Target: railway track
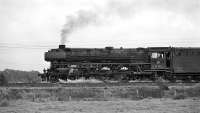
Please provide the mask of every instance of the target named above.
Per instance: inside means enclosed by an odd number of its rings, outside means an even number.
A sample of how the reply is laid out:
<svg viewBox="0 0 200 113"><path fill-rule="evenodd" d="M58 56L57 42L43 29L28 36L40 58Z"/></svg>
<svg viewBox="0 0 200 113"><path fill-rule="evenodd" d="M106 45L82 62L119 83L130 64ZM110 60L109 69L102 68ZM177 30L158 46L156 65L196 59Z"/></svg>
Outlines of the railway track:
<svg viewBox="0 0 200 113"><path fill-rule="evenodd" d="M0 86L3 87L111 87L116 86L114 87L120 86L118 87L128 86L126 87L131 86L129 87L134 86L157 86L158 84L154 82L135 82L131 83L10 83L4 86ZM198 82L186 83L178 82L174 83L170 82L168 83L164 83L165 85L170 86L191 86L196 84Z"/></svg>

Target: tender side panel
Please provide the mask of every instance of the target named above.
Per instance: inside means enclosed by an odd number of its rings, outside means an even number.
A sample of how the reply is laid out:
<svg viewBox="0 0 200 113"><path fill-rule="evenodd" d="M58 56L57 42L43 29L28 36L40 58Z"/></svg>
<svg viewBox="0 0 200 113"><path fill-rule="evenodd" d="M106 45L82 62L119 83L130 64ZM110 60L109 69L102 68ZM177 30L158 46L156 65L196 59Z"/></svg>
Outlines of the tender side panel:
<svg viewBox="0 0 200 113"><path fill-rule="evenodd" d="M200 49L195 48L191 49L193 48L178 48L176 49L175 49L174 53L173 62L174 72L177 73L200 73Z"/></svg>

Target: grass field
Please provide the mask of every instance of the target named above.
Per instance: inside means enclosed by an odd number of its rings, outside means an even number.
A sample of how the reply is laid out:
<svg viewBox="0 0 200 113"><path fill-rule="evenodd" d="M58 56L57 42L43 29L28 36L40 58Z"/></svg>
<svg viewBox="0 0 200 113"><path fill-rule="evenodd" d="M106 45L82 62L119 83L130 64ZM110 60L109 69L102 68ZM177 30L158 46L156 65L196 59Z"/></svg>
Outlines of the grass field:
<svg viewBox="0 0 200 113"><path fill-rule="evenodd" d="M139 113L137 112L144 113L199 113L200 109L200 84L197 84L193 86L169 86L169 90L164 90L159 86L143 86L121 87L60 87L0 87L0 113L62 113L122 113Z"/></svg>
<svg viewBox="0 0 200 113"><path fill-rule="evenodd" d="M8 106L4 107L0 107L0 113L199 113L200 109L200 99L186 99L182 100L162 99L144 99L142 100L137 100L139 101L134 100L106 101L58 101L38 102L34 102L26 101L22 100L14 101Z"/></svg>

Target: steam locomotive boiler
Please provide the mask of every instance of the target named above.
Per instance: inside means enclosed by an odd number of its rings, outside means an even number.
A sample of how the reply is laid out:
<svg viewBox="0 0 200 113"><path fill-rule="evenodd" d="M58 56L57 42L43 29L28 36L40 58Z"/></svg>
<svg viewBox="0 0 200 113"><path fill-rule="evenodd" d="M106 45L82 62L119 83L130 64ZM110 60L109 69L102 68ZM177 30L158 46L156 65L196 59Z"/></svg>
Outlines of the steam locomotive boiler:
<svg viewBox="0 0 200 113"><path fill-rule="evenodd" d="M200 80L200 48L183 48L161 47L137 48L115 48L111 47L99 48L66 48L65 45L59 45L59 49L52 49L45 53L45 60L50 63L50 68L44 71L44 72L41 76L43 80L54 82L58 81L58 79L66 80L71 79L78 79L82 77L86 79L93 78L101 80L115 80L119 81L140 80L154 80L161 76L164 79L172 81L179 80Z"/></svg>

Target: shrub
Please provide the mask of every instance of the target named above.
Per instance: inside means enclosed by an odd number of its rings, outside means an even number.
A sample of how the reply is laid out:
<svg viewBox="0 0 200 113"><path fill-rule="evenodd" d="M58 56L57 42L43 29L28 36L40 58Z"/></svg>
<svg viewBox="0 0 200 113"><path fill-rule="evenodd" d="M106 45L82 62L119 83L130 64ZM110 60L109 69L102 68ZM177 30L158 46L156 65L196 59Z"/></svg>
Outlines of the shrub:
<svg viewBox="0 0 200 113"><path fill-rule="evenodd" d="M5 69L5 70L1 72L4 76L4 77L7 81L9 83L37 83L41 82L41 79L38 75L39 72L35 71L25 71L15 70L9 69Z"/></svg>
<svg viewBox="0 0 200 113"><path fill-rule="evenodd" d="M194 97L199 97L200 95L200 83L198 83L193 86L189 88L186 88L185 91L187 94L187 96Z"/></svg>
<svg viewBox="0 0 200 113"><path fill-rule="evenodd" d="M70 100L70 97L69 94L70 96L69 91L65 91L67 90L63 88L59 88L57 91L56 95L55 95L58 101L65 101ZM55 92L54 91L54 93L55 93Z"/></svg>
<svg viewBox="0 0 200 113"><path fill-rule="evenodd" d="M178 94L172 98L175 100L185 99L187 97L183 94Z"/></svg>
<svg viewBox="0 0 200 113"><path fill-rule="evenodd" d="M5 74L0 73L0 86L3 86L8 84L8 82L5 76L3 75Z"/></svg>
<svg viewBox="0 0 200 113"><path fill-rule="evenodd" d="M200 83L198 83L193 86L192 87L192 88L199 89L200 89Z"/></svg>
<svg viewBox="0 0 200 113"><path fill-rule="evenodd" d="M5 107L9 106L9 101L6 99L2 100L0 103L0 107Z"/></svg>
<svg viewBox="0 0 200 113"><path fill-rule="evenodd" d="M161 78L159 78L156 82L157 86L162 90L169 90L168 86L166 85L164 80Z"/></svg>
<svg viewBox="0 0 200 113"><path fill-rule="evenodd" d="M8 99L12 99L10 100L15 99L13 100L22 99L23 98L21 92L19 90L15 89L12 89L8 91Z"/></svg>

